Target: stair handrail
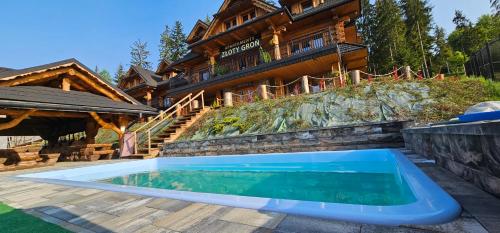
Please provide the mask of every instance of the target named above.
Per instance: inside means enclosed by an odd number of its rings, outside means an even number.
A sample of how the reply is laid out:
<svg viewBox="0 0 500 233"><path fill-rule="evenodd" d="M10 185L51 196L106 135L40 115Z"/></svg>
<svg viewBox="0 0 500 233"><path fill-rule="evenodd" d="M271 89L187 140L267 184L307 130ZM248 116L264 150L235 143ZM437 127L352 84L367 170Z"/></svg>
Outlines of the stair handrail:
<svg viewBox="0 0 500 233"><path fill-rule="evenodd" d="M179 101L174 105L176 110L172 112L167 115L153 126L148 128L147 130L148 140L148 154L151 154L151 130L153 129L162 123L166 120L171 118L173 115L177 113L177 109L181 109L189 105L191 110L192 106L192 102L201 96L201 109L204 109L204 89L197 94L193 97L191 96L193 95L186 96L183 100ZM183 104L181 104L185 99L186 101L186 97L188 97L189 101ZM137 155L137 145L136 145L135 149ZM136 142L137 143L137 140L135 140Z"/></svg>
<svg viewBox="0 0 500 233"><path fill-rule="evenodd" d="M137 154L138 143L137 139L137 135L139 131L143 129L147 126L151 124L155 121L159 119L164 119L169 118L164 116L167 112L171 111L174 109L181 103L187 99L191 98L192 94L193 93L189 93L189 94L167 109L163 111L160 111L160 115L159 113L156 117L149 121L145 124L134 131L132 133L134 137L134 153ZM160 121L163 122L163 120Z"/></svg>

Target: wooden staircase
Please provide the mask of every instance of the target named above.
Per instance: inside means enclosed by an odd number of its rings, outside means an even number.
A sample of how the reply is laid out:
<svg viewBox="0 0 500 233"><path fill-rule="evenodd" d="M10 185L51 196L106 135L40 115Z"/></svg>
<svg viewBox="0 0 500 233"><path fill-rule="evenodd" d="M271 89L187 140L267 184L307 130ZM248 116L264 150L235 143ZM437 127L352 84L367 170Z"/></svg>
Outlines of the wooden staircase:
<svg viewBox="0 0 500 233"><path fill-rule="evenodd" d="M202 91L193 96L192 93L182 99L168 109L164 111L141 127L133 132L135 143L135 153L129 156L121 158L132 159L142 159L153 158L159 155L162 145L175 140L188 128L211 109L204 106L204 91ZM167 127L152 135L152 131L157 128L166 123L168 123ZM138 134L148 139L141 143L138 142ZM198 104L200 99L202 104Z"/></svg>

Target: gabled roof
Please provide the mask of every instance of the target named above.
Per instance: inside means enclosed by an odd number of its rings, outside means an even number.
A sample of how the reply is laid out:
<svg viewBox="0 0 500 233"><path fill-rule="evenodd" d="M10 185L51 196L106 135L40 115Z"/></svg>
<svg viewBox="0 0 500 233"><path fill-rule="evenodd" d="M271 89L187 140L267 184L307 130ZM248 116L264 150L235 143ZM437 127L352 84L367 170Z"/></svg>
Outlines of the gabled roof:
<svg viewBox="0 0 500 233"><path fill-rule="evenodd" d="M64 60L56 62L43 65L16 70L10 69L4 71L0 73L0 82L13 80L19 78L30 75L43 73L45 72L62 68L74 68L74 69L84 73L90 78L98 85L101 85L109 90L122 97L122 99L135 104L141 104L139 102L112 84L107 81L103 79L96 73L72 57L71 59Z"/></svg>
<svg viewBox="0 0 500 233"><path fill-rule="evenodd" d="M186 41L189 43L191 43L200 39L203 37L209 27L210 26L206 23L200 20L198 20L189 34ZM199 29L202 29L203 31L201 35L197 35Z"/></svg>
<svg viewBox="0 0 500 233"><path fill-rule="evenodd" d="M145 81L146 85L153 87L156 87L158 82L161 81L161 76L158 75L153 71L145 69L140 66L131 66L127 74L130 76L134 73L138 74L139 77Z"/></svg>
<svg viewBox="0 0 500 233"><path fill-rule="evenodd" d="M279 9L275 6L270 4L263 0L224 0L223 4L221 6L218 11L214 16L214 18L207 31L202 39L206 39L211 36L214 29L216 25L220 24L220 14L227 10L228 9L233 5L230 4L241 4L241 2L245 1L251 1L251 2L254 6L262 9L268 12L269 13L277 10ZM237 1L240 3L235 3Z"/></svg>
<svg viewBox="0 0 500 233"><path fill-rule="evenodd" d="M11 71L15 69L13 69L4 67L0 67L0 73L8 71Z"/></svg>
<svg viewBox="0 0 500 233"><path fill-rule="evenodd" d="M140 104L132 104L124 102L120 102L114 101L106 97L87 92L75 91L64 91L59 88L54 88L42 86L16 86L12 87L0 87L0 107L25 109L34 108L39 110L54 111L81 112L113 113L120 114L126 113L135 114L156 114L156 109Z"/></svg>

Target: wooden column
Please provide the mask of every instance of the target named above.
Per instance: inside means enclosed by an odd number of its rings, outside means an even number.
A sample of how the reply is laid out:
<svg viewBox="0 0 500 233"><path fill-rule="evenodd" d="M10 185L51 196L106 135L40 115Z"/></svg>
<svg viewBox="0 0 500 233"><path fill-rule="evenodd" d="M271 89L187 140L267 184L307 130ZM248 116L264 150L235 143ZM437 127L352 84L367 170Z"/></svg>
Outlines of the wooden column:
<svg viewBox="0 0 500 233"><path fill-rule="evenodd" d="M232 93L230 92L224 92L224 106L227 107L231 107L233 106L233 102Z"/></svg>
<svg viewBox="0 0 500 233"><path fill-rule="evenodd" d="M344 21L348 19L345 17L341 17L340 19L337 15L333 18L334 22L335 34L335 39L337 43L342 43L346 42L345 32L345 28Z"/></svg>
<svg viewBox="0 0 500 233"><path fill-rule="evenodd" d="M70 78L63 78L61 84L63 92L64 91L70 91L71 87L71 83L69 79Z"/></svg>
<svg viewBox="0 0 500 233"><path fill-rule="evenodd" d="M352 84L355 85L359 85L360 83L361 76L360 75L360 71L358 70L354 70L350 73Z"/></svg>
<svg viewBox="0 0 500 233"><path fill-rule="evenodd" d="M150 106L151 106L152 102L151 104L152 97L152 95L151 91L148 90L146 94L147 105Z"/></svg>
<svg viewBox="0 0 500 233"><path fill-rule="evenodd" d="M211 55L210 58L209 62L211 70L212 71L210 71L212 75L215 73L215 67L216 63L215 56Z"/></svg>
<svg viewBox="0 0 500 233"><path fill-rule="evenodd" d="M410 66L405 66L405 78L409 80L412 79L411 73L411 69Z"/></svg>
<svg viewBox="0 0 500 233"><path fill-rule="evenodd" d="M275 86L277 86L279 87L276 87L275 94L278 97L285 96L285 88L283 86L283 80L281 79L275 78Z"/></svg>
<svg viewBox="0 0 500 233"><path fill-rule="evenodd" d="M98 132L98 128L99 128L97 124L94 120L89 118L86 123L85 127L86 141L87 144L95 144L95 138Z"/></svg>
<svg viewBox="0 0 500 233"><path fill-rule="evenodd" d="M279 35L278 37L279 32L278 31L274 31L272 42L274 46L274 56L275 60L281 60L281 53L279 43Z"/></svg>
<svg viewBox="0 0 500 233"><path fill-rule="evenodd" d="M302 87L303 91L305 94L309 94L310 93L308 80L308 76L302 76Z"/></svg>
<svg viewBox="0 0 500 233"><path fill-rule="evenodd" d="M260 96L262 100L266 100L268 99L267 86L265 85L259 85L259 90Z"/></svg>

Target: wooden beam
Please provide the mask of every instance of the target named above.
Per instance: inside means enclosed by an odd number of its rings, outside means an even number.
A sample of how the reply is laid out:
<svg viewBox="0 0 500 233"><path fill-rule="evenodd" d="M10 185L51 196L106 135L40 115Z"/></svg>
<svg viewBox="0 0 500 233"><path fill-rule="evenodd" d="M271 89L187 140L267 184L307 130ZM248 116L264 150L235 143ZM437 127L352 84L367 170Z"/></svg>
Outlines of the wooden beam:
<svg viewBox="0 0 500 233"><path fill-rule="evenodd" d="M97 113L93 112L89 112L90 116L92 116L95 121L101 126L106 129L110 129L116 132L119 136L119 138L122 138L123 134L123 132L113 123L109 123L103 120Z"/></svg>
<svg viewBox="0 0 500 233"><path fill-rule="evenodd" d="M69 80L69 78L65 77L67 78L62 78L61 85L63 91L70 91L71 89L71 84Z"/></svg>
<svg viewBox="0 0 500 233"><path fill-rule="evenodd" d="M32 74L27 75L23 77L13 79L5 81L0 81L0 86L3 87L12 86L16 86L35 81L39 80L43 80L47 79L54 78L62 74L68 73L69 70L73 70L70 68L63 68L61 69L54 70L50 71L47 71L42 73Z"/></svg>
<svg viewBox="0 0 500 233"><path fill-rule="evenodd" d="M21 115L16 117L12 120L9 122L4 123L0 123L0 131L12 128L20 124L23 120L27 118L33 113L37 110L34 109L31 109L26 111Z"/></svg>
<svg viewBox="0 0 500 233"><path fill-rule="evenodd" d="M84 113L68 112L62 112L42 111L36 111L29 116L34 117L43 117L64 118L87 118L88 114ZM25 111L26 110L8 109L0 109L0 115L17 116L22 115Z"/></svg>
<svg viewBox="0 0 500 233"><path fill-rule="evenodd" d="M72 69L69 72L70 75L78 77L82 81L96 90L102 93L106 96L116 101L119 100L121 101L123 99L121 99L116 95L112 93L108 90L98 85L93 81L91 80L86 76L79 72Z"/></svg>

